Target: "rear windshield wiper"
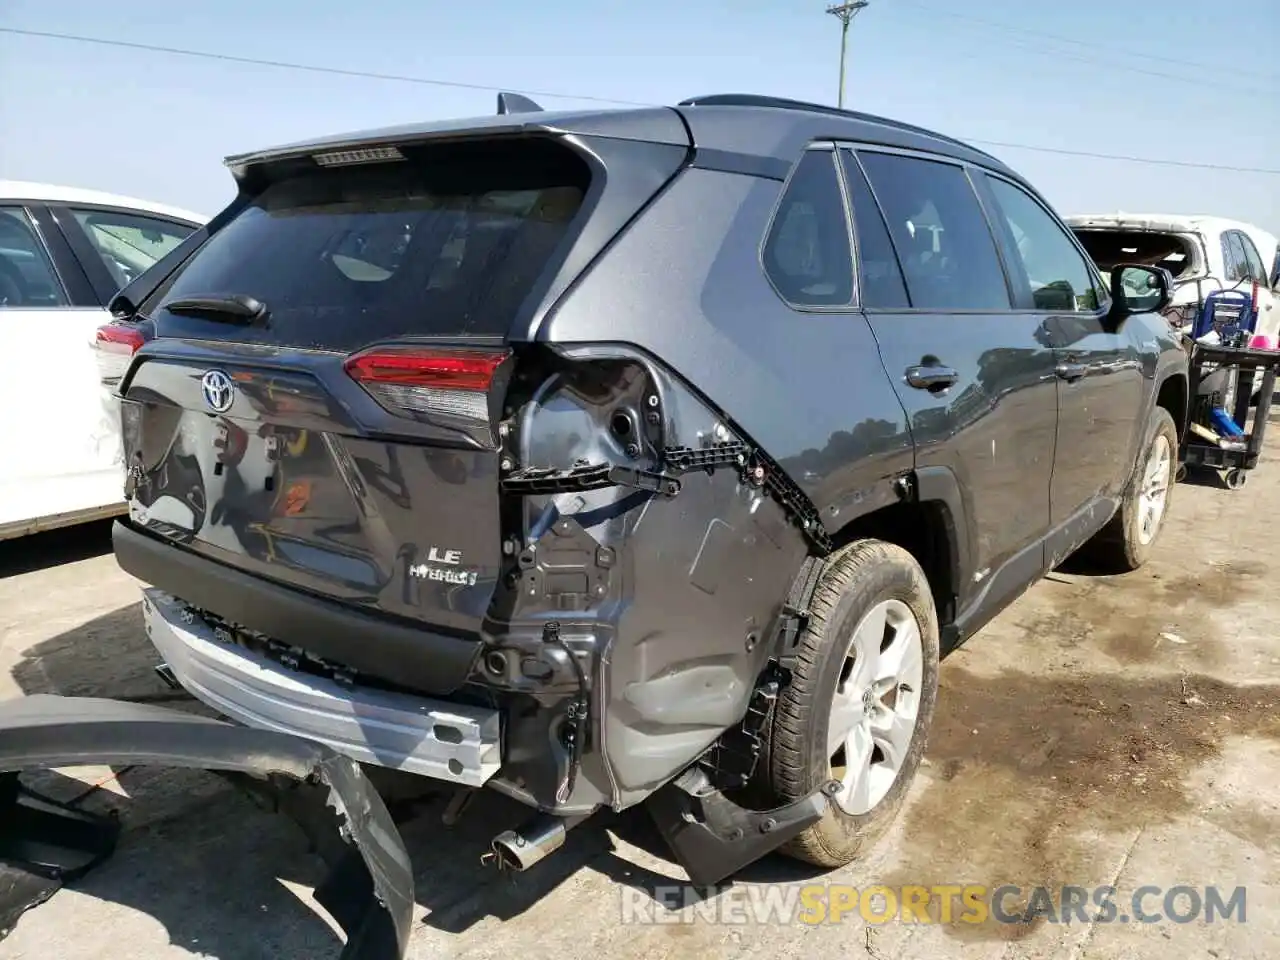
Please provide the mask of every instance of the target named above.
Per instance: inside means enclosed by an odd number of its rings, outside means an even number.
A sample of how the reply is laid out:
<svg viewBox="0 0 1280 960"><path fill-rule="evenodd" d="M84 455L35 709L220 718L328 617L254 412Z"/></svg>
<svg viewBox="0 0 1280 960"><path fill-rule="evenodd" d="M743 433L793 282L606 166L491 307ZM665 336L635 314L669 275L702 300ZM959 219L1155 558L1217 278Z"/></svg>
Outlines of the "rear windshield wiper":
<svg viewBox="0 0 1280 960"><path fill-rule="evenodd" d="M239 294L232 295L199 295L175 298L164 303L162 308L174 314L207 315L211 319L248 324L259 322L267 316L268 310L264 303L250 296Z"/></svg>

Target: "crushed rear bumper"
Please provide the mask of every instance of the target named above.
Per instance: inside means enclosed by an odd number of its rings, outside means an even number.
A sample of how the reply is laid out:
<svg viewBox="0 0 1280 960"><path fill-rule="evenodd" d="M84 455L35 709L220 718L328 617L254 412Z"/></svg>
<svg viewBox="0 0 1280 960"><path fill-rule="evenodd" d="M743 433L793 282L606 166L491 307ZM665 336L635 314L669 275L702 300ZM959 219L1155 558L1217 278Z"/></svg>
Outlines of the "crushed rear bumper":
<svg viewBox="0 0 1280 960"><path fill-rule="evenodd" d="M497 773L501 764L500 711L490 708L449 702L352 685L295 671L240 646L218 641L215 629L191 612L184 602L153 588L144 590L144 620L148 636L183 689L220 713L253 727L307 737L358 761L479 788Z"/></svg>
<svg viewBox="0 0 1280 960"><path fill-rule="evenodd" d="M409 857L383 801L355 762L320 744L279 733L249 728L165 709L110 700L48 696L33 696L0 703L0 862L7 863L8 881L0 887L0 921L42 901L40 880L56 888L60 881L57 852L61 827L72 840L85 837L84 822L70 824L55 810L24 807L16 779L19 770L101 764L167 766L207 769L241 775L255 784L281 777L327 787L330 826L336 818L338 837L313 835L319 825L317 817L299 815L298 821L333 867L330 876L316 889L316 898L348 934L342 960L402 960L406 954L415 898ZM110 855L109 845L97 859Z"/></svg>

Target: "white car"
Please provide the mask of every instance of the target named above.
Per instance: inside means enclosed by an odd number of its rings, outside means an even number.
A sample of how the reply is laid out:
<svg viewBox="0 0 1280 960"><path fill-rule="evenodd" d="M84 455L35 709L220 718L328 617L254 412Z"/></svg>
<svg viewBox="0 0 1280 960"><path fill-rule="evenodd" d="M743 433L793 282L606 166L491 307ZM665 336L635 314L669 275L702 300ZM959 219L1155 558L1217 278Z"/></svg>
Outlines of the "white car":
<svg viewBox="0 0 1280 960"><path fill-rule="evenodd" d="M14 348L0 363L0 440L5 452L0 459L0 540L124 512L120 433L110 389L103 385L100 356L111 357L96 348L98 328L111 320L106 308L115 293L206 222L205 216L138 199L38 183L0 180L0 315ZM38 349L17 349L25 340Z"/></svg>
<svg viewBox="0 0 1280 960"><path fill-rule="evenodd" d="M1257 333L1280 335L1280 244L1275 236L1252 224L1218 217L1122 213L1118 214L1072 216L1065 219L1104 274L1116 263L1127 262L1166 267L1176 281L1173 303L1167 316L1183 330L1193 324L1201 300L1215 290L1234 289L1250 295L1257 283Z"/></svg>

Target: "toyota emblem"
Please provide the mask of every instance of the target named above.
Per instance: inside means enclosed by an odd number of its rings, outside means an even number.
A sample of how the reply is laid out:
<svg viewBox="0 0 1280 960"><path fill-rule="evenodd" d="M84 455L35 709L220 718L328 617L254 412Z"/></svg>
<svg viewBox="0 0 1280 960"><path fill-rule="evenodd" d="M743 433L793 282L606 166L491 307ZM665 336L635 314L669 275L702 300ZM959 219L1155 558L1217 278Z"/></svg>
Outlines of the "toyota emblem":
<svg viewBox="0 0 1280 960"><path fill-rule="evenodd" d="M231 408L234 398L234 385L232 380L225 372L218 370L210 370L204 374L201 380L201 390L205 402L210 409L217 413L224 413Z"/></svg>

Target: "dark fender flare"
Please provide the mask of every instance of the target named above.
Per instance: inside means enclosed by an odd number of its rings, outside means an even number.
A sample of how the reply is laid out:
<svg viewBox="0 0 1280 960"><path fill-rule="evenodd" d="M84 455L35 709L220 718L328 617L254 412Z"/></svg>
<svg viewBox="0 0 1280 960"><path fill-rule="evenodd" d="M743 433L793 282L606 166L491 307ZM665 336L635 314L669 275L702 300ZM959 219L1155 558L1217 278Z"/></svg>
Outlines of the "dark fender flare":
<svg viewBox="0 0 1280 960"><path fill-rule="evenodd" d="M253 729L159 707L103 699L37 695L0 703L0 780L16 784L16 773L26 769L102 764L166 766L206 769L262 780L275 775L324 785L340 826L341 844L316 842L323 856L328 850L333 873L317 888L316 897L348 935L342 960L403 960L407 951L415 896L409 857L386 806L357 763L317 743L283 734ZM4 841L5 822L16 823L17 790L9 792L10 811L5 809L6 793L0 788L0 844ZM42 900L12 906L0 895L0 916L17 912Z"/></svg>
<svg viewBox="0 0 1280 960"><path fill-rule="evenodd" d="M956 614L963 610L973 583L973 559L975 552L972 527L968 519L969 510L959 482L953 471L947 466L918 467L914 472L914 503L936 503L942 506L947 527L945 532L951 555L947 559L950 568L955 594Z"/></svg>
<svg viewBox="0 0 1280 960"><path fill-rule="evenodd" d="M1190 395L1190 378L1187 359L1184 355L1181 361L1175 356L1166 354L1162 359L1155 373L1148 417L1157 405L1159 395L1169 381L1173 379L1180 379L1182 383L1184 405L1181 421L1174 419L1180 441L1185 434L1194 400Z"/></svg>
<svg viewBox="0 0 1280 960"><path fill-rule="evenodd" d="M1144 445L1154 412L1157 408L1160 392L1171 379L1181 379L1183 387L1184 408L1181 423L1175 417L1175 427L1180 444L1184 440L1195 398L1190 396L1189 358L1180 348L1167 350L1160 355L1151 378L1149 391L1143 398L1141 412L1135 423L1127 463L1126 483L1130 483L1140 468Z"/></svg>
<svg viewBox="0 0 1280 960"><path fill-rule="evenodd" d="M953 617L958 619L965 610L974 584L973 558L975 554L974 534L968 519L970 511L960 483L950 466L939 465L918 468L897 478L892 485L885 484L886 491L895 491L864 503L864 508L856 516L845 519L845 526L834 532L837 537L842 537L849 528L886 509L904 506L939 506L944 527L940 532L944 537L947 554L943 559L951 578ZM804 608L816 582L816 573L808 562L798 572L787 603L791 608ZM944 641L953 643L954 623L943 623ZM946 617L940 604L939 616Z"/></svg>

